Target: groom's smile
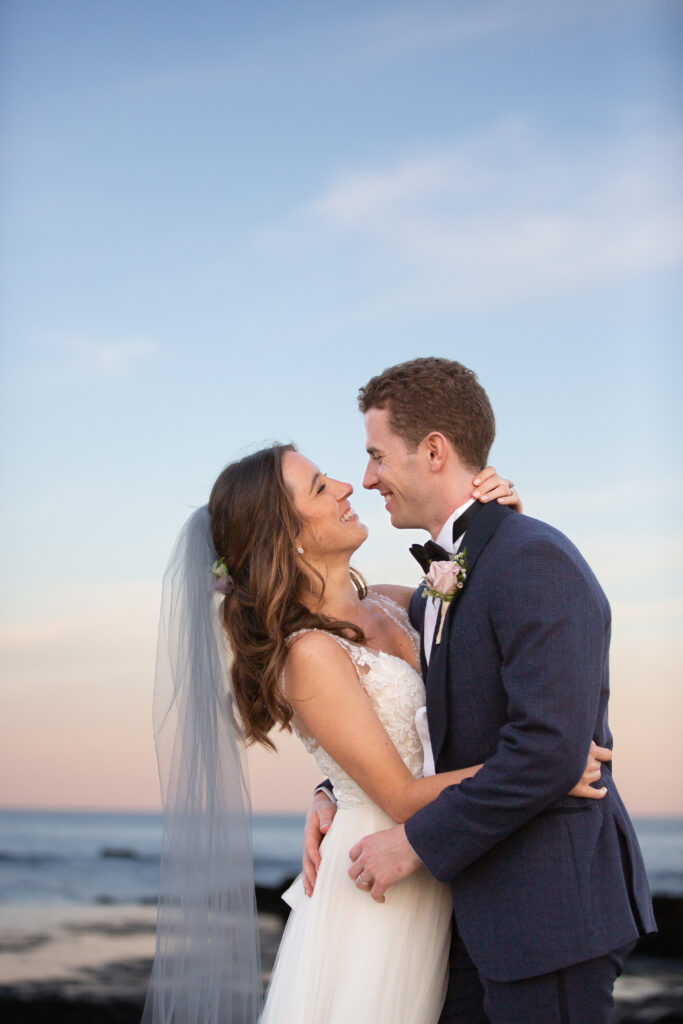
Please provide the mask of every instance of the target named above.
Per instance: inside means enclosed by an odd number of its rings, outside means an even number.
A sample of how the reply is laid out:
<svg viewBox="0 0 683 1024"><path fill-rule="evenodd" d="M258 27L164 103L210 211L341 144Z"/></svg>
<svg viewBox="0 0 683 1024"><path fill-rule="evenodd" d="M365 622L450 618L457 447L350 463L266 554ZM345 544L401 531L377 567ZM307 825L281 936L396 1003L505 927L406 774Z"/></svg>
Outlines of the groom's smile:
<svg viewBox="0 0 683 1024"><path fill-rule="evenodd" d="M366 446L369 458L362 484L366 489L378 491L383 498L392 523L396 528L412 528L422 526L423 484L421 474L421 461L419 449L411 451L402 438L390 428L388 410L372 408L365 414Z"/></svg>

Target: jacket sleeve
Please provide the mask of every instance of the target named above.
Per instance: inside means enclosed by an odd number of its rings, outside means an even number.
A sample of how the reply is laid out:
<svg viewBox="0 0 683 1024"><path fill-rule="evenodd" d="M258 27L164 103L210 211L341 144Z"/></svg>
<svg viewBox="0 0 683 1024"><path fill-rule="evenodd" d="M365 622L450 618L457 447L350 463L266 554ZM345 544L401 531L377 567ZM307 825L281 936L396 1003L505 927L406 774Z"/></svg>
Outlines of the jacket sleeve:
<svg viewBox="0 0 683 1024"><path fill-rule="evenodd" d="M507 721L501 729L495 751L475 777L448 789L406 822L406 833L412 846L436 878L446 882L573 788L583 773L596 721L609 647L609 606L593 575L552 538L530 540L496 564L496 575L492 580L489 614L501 656L500 676L507 698Z"/></svg>
<svg viewBox="0 0 683 1024"><path fill-rule="evenodd" d="M425 605L424 600L421 595L423 587L421 586L414 591L410 601L408 613L410 622L414 629L420 632L424 618L424 611Z"/></svg>

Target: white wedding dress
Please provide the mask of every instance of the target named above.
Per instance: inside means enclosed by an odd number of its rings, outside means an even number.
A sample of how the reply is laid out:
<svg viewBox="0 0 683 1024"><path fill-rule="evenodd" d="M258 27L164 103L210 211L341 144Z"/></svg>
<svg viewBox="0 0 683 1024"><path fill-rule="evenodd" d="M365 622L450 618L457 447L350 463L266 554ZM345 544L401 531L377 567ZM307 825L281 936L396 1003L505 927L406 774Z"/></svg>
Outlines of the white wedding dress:
<svg viewBox="0 0 683 1024"><path fill-rule="evenodd" d="M367 893L358 889L348 876L349 851L361 837L395 824L313 739L299 737L333 784L339 809L321 847L322 859L313 895L306 898L300 876L282 897L293 907L281 943L260 1024L436 1024L445 994L452 908L449 888L437 882L424 868L388 889L385 904L376 903ZM377 714L407 767L416 778L422 775L423 750L415 725L415 713L426 702L422 677L403 659L334 637L350 657ZM404 611L389 598L368 595L396 622L417 641Z"/></svg>

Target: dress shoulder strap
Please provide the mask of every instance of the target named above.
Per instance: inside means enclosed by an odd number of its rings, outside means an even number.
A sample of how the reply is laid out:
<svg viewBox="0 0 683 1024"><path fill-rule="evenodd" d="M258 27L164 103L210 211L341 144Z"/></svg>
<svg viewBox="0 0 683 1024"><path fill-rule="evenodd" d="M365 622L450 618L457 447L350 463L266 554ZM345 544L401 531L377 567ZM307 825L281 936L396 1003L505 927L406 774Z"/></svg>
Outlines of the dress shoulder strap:
<svg viewBox="0 0 683 1024"><path fill-rule="evenodd" d="M372 599L375 603L379 605L383 612L408 635L419 657L419 650L418 635L412 626L408 613L404 608L391 598L385 595L369 591L367 597Z"/></svg>
<svg viewBox="0 0 683 1024"><path fill-rule="evenodd" d="M316 632L323 633L336 641L344 650L356 666L361 665L365 663L367 649L337 634L321 629L313 627L298 630L288 636L286 640L288 646L293 640L302 635L309 632Z"/></svg>
<svg viewBox="0 0 683 1024"><path fill-rule="evenodd" d="M404 608L391 598L386 595L377 593L370 591L367 596L380 606L385 613L390 618L408 634L412 633L412 626L408 614Z"/></svg>

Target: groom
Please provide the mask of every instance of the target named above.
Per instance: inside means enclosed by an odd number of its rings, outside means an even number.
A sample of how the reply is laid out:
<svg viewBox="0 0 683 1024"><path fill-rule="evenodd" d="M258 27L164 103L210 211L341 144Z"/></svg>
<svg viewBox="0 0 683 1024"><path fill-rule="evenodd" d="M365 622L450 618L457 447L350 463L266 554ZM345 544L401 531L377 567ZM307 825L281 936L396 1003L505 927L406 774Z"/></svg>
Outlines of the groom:
<svg viewBox="0 0 683 1024"><path fill-rule="evenodd" d="M351 852L351 878L379 901L388 887L423 865L452 888L455 918L449 989L441 1024L607 1024L611 1016L613 983L636 937L655 928L643 862L632 826L607 766L602 773L607 797L595 801L566 796L583 772L591 740L612 747L607 719L610 607L596 579L577 549L558 530L499 505L469 502L472 476L486 465L494 434L494 416L487 396L473 372L447 359L425 358L391 367L360 390L369 458L363 486L380 491L395 528L423 528L446 550L415 553L424 564L461 554L465 585L446 603L415 591L410 608L412 623L420 632L431 748L437 772L485 762L476 776L448 789L404 824L362 839Z"/></svg>

